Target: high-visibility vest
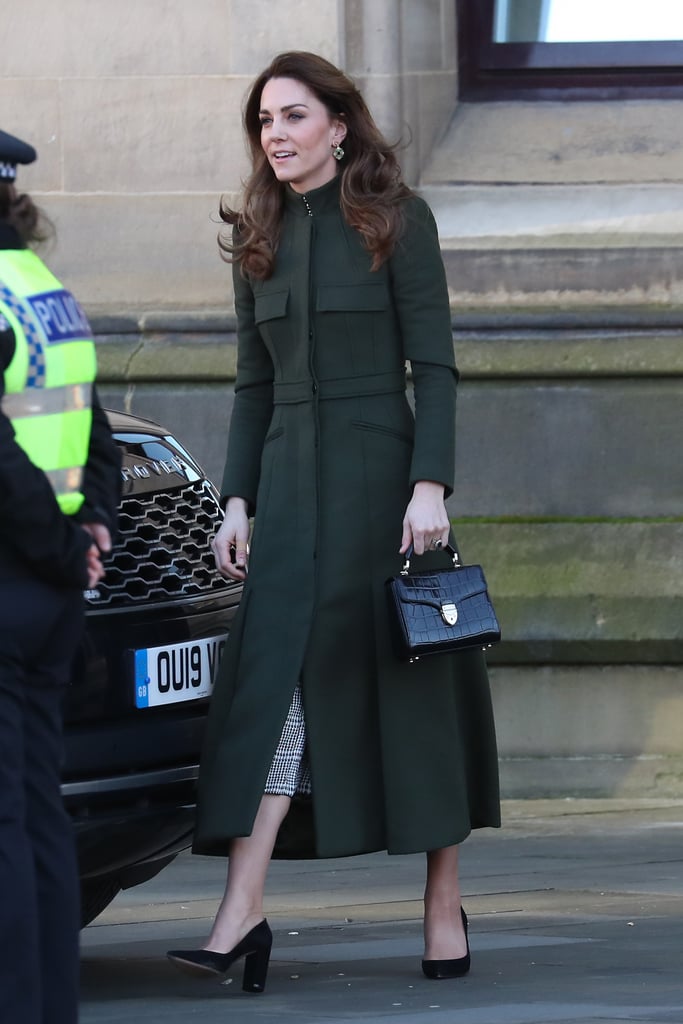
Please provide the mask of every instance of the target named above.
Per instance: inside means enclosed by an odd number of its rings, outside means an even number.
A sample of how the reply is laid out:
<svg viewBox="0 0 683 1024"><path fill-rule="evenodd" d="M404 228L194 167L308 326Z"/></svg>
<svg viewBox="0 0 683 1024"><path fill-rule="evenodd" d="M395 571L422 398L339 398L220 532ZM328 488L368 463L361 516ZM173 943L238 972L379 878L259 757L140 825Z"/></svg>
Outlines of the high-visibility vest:
<svg viewBox="0 0 683 1024"><path fill-rule="evenodd" d="M34 464L46 473L62 511L69 516L77 512L84 500L82 489L83 471L87 461L92 419L92 386L96 372L96 358L92 330L80 306L31 250L0 250L0 321L4 315L13 330L16 342L14 355L4 375L5 393L2 399L2 410L12 423L16 440Z"/></svg>

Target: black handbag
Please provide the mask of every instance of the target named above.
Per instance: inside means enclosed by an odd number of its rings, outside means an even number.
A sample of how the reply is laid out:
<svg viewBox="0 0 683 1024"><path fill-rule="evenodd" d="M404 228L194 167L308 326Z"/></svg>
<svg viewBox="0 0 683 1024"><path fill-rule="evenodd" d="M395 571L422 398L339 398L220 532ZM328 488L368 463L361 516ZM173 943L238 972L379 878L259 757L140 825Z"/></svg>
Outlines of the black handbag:
<svg viewBox="0 0 683 1024"><path fill-rule="evenodd" d="M459 565L457 552L449 545L442 549L452 556L453 567L410 573L410 559L413 552L412 545L408 550L401 574L386 580L386 587L394 648L399 659L413 662L426 655L449 653L472 647L488 647L501 639L500 626L488 594L486 581L481 565Z"/></svg>

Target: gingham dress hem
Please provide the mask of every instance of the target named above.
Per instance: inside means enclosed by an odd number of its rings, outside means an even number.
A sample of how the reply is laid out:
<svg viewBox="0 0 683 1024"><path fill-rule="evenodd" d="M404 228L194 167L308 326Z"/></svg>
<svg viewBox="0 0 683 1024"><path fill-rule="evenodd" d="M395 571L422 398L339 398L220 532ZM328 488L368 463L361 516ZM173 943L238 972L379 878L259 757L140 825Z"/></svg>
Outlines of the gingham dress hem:
<svg viewBox="0 0 683 1024"><path fill-rule="evenodd" d="M263 792L272 795L285 795L291 798L296 794L311 795L311 777L306 745L306 730L300 684L295 690L278 746L275 752Z"/></svg>

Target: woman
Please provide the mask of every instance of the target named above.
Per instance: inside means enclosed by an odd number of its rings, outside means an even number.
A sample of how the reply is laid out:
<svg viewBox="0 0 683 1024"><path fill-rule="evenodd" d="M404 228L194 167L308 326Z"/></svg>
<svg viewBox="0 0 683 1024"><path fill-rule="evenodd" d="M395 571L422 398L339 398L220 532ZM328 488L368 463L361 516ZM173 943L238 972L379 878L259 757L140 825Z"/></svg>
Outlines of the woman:
<svg viewBox="0 0 683 1024"><path fill-rule="evenodd" d="M470 968L465 919L460 902L457 846L474 827L499 824L496 748L485 665L480 652L400 664L391 652L384 581L399 570L410 543L418 556L449 541L449 523L443 499L452 491L455 382L449 302L434 220L427 206L403 184L393 151L381 137L358 90L342 72L315 54L280 54L252 85L244 113L253 166L240 213L222 209L234 235L220 244L232 261L238 326L238 371L223 487L225 518L213 545L221 573L246 582L241 607L226 650L212 705L200 781L200 803L194 850L229 856L228 886L205 948L168 954L178 966L199 972L222 974L237 957L246 956L245 990L264 988L271 938L262 907L265 875L275 845L282 854L333 857L386 849L391 853L427 851L424 972L430 977L456 977ZM406 399L405 360L411 361L415 393L415 418ZM285 819L294 798L303 839ZM422 563L445 565L444 556L432 553Z"/></svg>

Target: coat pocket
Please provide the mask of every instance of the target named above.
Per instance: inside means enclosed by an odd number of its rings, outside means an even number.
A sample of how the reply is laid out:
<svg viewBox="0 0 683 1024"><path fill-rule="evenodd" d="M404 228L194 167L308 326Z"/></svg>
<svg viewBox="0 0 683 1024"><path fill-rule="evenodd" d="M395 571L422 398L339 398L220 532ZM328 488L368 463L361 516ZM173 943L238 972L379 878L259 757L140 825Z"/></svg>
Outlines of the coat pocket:
<svg viewBox="0 0 683 1024"><path fill-rule="evenodd" d="M280 437L284 434L284 427L280 425L274 428L268 432L264 440L264 445L268 444L273 441Z"/></svg>
<svg viewBox="0 0 683 1024"><path fill-rule="evenodd" d="M363 431L377 434L398 440L410 446L413 446L413 437L397 429L380 424L362 421L354 420L351 425L357 429Z"/></svg>
<svg viewBox="0 0 683 1024"><path fill-rule="evenodd" d="M254 323L259 324L271 320L285 317L287 312L289 293L289 289L279 291L258 293L254 295Z"/></svg>
<svg viewBox="0 0 683 1024"><path fill-rule="evenodd" d="M390 301L389 290L385 281L379 281L341 285L320 285L317 290L316 307L316 312L352 312L381 311L388 308Z"/></svg>

